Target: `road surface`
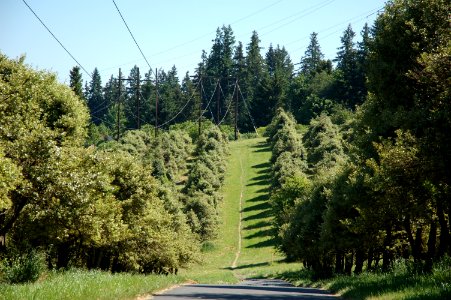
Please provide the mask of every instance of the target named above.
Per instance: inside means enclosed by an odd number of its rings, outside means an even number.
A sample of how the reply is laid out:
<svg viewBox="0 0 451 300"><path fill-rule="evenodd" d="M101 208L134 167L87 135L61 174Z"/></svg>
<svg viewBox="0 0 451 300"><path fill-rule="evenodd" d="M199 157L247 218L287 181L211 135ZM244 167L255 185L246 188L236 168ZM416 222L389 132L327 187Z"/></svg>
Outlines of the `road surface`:
<svg viewBox="0 0 451 300"><path fill-rule="evenodd" d="M285 281L268 279L252 279L243 281L236 285L209 285L195 284L183 285L169 290L159 295L155 295L149 299L160 300L184 300L203 299L230 300L228 299L241 300L255 299L262 300L288 300L293 299L316 300L326 300L339 299L339 297L323 290L312 288L301 288L295 287Z"/></svg>

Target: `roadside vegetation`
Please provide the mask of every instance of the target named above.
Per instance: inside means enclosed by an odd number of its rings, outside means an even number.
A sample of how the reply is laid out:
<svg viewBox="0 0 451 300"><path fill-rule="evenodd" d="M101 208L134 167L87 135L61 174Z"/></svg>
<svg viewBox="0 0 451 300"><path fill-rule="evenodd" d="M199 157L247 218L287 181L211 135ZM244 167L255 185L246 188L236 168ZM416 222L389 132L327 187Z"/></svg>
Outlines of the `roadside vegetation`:
<svg viewBox="0 0 451 300"><path fill-rule="evenodd" d="M71 294L70 299L99 298L97 291L112 292L105 298L128 298L186 280L233 283L244 277L282 277L299 284L320 285L350 298L436 299L450 298L451 214L450 132L451 6L446 0L390 0L371 27L365 24L358 43L351 25L345 29L334 62L324 58L315 32L296 71L285 47L271 45L263 58L256 31L245 49L240 41L236 46L231 25L218 28L210 54L204 52L193 77L188 74L180 81L175 67L152 81L152 72L145 74L146 84L136 84L140 77L138 68L132 68L126 88L114 76L103 86L96 68L84 88L78 66L70 72L70 86L58 83L55 75L26 66L23 58L11 59L0 53L0 288L5 298L55 298L51 290ZM241 140L230 142L235 132L234 124ZM229 75L241 78L232 85ZM157 94L164 100L156 106ZM266 136L254 138L258 131Z"/></svg>

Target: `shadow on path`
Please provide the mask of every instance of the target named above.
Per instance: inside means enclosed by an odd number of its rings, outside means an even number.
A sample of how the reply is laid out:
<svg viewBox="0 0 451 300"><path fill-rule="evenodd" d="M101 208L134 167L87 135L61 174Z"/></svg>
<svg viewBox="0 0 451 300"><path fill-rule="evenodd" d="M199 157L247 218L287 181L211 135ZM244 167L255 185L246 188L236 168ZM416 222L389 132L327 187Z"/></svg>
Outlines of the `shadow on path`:
<svg viewBox="0 0 451 300"><path fill-rule="evenodd" d="M242 282L236 285L206 285L198 284L181 286L177 288L168 291L161 295L156 295L155 299L165 300L198 299L208 299L225 300L229 299L240 300L250 299L269 300L298 299L320 300L333 299L338 299L338 297L326 291L314 288L304 288L294 287L290 284L282 280L272 279L250 279Z"/></svg>

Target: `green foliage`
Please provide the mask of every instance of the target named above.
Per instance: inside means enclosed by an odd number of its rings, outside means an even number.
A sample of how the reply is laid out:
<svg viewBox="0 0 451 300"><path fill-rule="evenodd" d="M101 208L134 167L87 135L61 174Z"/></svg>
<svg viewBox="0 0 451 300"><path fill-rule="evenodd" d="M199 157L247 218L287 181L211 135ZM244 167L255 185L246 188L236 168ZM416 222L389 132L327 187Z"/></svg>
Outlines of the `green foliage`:
<svg viewBox="0 0 451 300"><path fill-rule="evenodd" d="M187 215L188 221L192 230L198 234L201 240L208 240L216 236L218 223L217 214L218 204L221 198L218 193L223 183L226 164L225 159L228 154L227 139L224 133L215 126L203 131L198 140L195 152L196 159L190 169L187 181L184 189L186 194L184 201L184 210Z"/></svg>
<svg viewBox="0 0 451 300"><path fill-rule="evenodd" d="M37 281L43 272L46 270L45 255L34 250L28 251L28 253L5 259L2 261L0 261L0 281L5 281L10 284L27 283L31 283Z"/></svg>

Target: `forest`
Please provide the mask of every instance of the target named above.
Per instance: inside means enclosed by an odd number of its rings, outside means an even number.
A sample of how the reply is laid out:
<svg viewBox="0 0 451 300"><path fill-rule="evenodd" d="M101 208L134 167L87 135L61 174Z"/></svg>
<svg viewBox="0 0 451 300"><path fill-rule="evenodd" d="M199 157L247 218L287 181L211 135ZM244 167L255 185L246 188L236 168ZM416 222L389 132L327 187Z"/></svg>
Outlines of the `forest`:
<svg viewBox="0 0 451 300"><path fill-rule="evenodd" d="M255 30L246 45L236 41L230 25L218 27L210 52L203 51L194 75L187 73L180 79L175 65L171 70L149 70L142 76L135 66L126 78L119 70L118 78L112 75L103 86L98 69L94 69L90 81L83 82L79 66L70 70L70 86L58 83L55 74L35 70L25 64L25 58L11 59L0 53L0 270L10 282L29 281L14 273L15 266L43 259L47 268L75 267L116 272L171 273L200 260L203 244L217 236L218 210L227 162L229 140L252 137L264 131L271 149L271 203L277 247L289 260L300 261L320 278L339 273L359 273L363 270L388 270L397 259L411 260L414 268L427 272L437 260L451 255L450 127L451 5L445 0L396 0L388 2L374 24L361 27L359 38L351 25L344 29L335 59L326 59L322 53L317 33L313 32L304 54L298 62L293 62L284 46L270 44L265 55Z"/></svg>

